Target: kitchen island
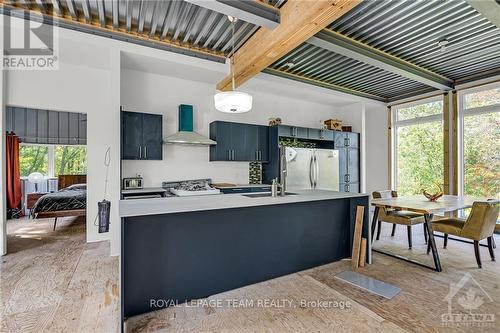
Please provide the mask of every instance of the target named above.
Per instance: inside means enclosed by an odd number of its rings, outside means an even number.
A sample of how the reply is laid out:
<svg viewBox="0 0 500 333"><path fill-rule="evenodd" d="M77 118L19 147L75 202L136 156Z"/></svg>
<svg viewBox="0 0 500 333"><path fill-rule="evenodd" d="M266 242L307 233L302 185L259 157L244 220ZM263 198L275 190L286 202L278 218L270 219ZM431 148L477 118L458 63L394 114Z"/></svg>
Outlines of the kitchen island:
<svg viewBox="0 0 500 333"><path fill-rule="evenodd" d="M121 200L120 205L120 214L122 218L121 272L122 319L155 310L162 307L204 297L350 257L354 227L356 206L362 205L368 213L368 195L317 190L303 190L287 196L274 198L260 194L247 195L233 194L177 198L166 198L135 200ZM365 213L363 224L363 237L368 238L368 217Z"/></svg>

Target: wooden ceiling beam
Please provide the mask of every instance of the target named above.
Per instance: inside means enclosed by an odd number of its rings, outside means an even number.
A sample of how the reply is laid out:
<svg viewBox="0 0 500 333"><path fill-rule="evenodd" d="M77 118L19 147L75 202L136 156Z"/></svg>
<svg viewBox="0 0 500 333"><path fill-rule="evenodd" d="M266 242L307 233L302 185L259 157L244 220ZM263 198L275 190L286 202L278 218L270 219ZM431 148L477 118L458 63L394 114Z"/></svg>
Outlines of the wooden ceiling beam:
<svg viewBox="0 0 500 333"><path fill-rule="evenodd" d="M316 1L288 0L280 9L281 22L278 27L272 30L261 27L231 58L234 64L233 68L235 79L235 86L239 86L263 70L340 17L359 4L363 0L326 0ZM231 76L227 75L217 86L217 89L223 91L231 90Z"/></svg>

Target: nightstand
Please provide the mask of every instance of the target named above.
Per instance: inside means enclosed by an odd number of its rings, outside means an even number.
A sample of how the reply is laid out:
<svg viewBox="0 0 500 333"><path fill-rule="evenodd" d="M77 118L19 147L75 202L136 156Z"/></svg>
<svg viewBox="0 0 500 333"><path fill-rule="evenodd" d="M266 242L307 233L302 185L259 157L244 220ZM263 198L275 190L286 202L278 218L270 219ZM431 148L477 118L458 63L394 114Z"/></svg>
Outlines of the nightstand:
<svg viewBox="0 0 500 333"><path fill-rule="evenodd" d="M48 193L28 193L27 196L26 204L26 208L31 210L38 199Z"/></svg>

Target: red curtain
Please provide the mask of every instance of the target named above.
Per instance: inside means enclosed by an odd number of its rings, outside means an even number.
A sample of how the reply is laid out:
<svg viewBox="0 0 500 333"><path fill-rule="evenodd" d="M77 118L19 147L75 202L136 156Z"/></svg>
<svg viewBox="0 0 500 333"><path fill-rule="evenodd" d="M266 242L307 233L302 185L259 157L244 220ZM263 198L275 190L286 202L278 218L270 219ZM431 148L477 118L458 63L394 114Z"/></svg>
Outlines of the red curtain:
<svg viewBox="0 0 500 333"><path fill-rule="evenodd" d="M20 139L12 132L6 134L6 169L7 201L7 209L21 209L21 200L22 196L21 189L20 168L19 157L19 145Z"/></svg>

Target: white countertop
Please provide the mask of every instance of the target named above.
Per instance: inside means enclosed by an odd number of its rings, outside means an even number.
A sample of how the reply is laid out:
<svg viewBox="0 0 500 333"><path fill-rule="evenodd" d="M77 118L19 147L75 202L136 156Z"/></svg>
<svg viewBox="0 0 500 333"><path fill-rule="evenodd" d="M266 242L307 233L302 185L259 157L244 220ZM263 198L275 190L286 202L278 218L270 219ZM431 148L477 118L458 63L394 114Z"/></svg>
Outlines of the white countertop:
<svg viewBox="0 0 500 333"><path fill-rule="evenodd" d="M119 207L119 211L120 217L126 217L165 214L198 211L224 209L281 204L348 198L369 196L366 194L350 193L320 190L302 190L298 191L290 191L298 194L275 198L269 197L247 197L243 194L226 194L202 196L184 197L175 197L129 200L120 200Z"/></svg>
<svg viewBox="0 0 500 333"><path fill-rule="evenodd" d="M222 186L218 186L216 183L215 185L211 185L213 186L220 189L224 189L241 188L247 188L264 187L271 187L271 185L269 184L234 184Z"/></svg>

